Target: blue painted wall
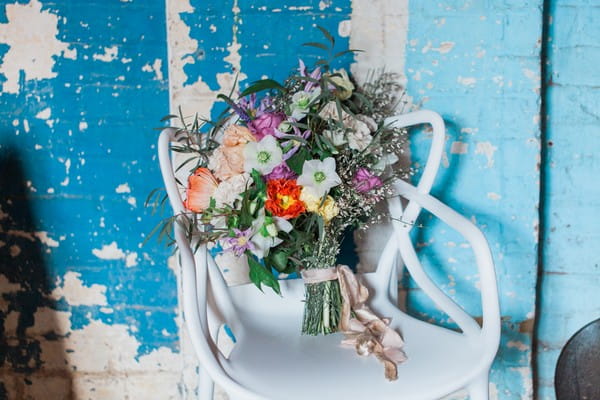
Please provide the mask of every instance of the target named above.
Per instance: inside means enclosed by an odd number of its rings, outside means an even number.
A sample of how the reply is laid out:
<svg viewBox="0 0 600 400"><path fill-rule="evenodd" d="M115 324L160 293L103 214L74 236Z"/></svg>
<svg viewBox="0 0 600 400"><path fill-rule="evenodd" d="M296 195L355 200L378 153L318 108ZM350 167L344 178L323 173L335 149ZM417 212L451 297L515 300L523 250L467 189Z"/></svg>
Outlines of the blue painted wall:
<svg viewBox="0 0 600 400"><path fill-rule="evenodd" d="M546 78L547 122L547 136L544 145L547 152L544 175L546 186L545 195L542 265L540 288L539 324L537 333L538 349L539 399L554 399L553 380L555 366L562 347L575 332L591 321L600 317L600 258L598 251L600 236L598 218L600 192L597 184L600 171L599 151L600 147L600 74L598 69L600 28L597 23L600 18L600 8L597 2L580 0L550 1L549 13L548 58Z"/></svg>

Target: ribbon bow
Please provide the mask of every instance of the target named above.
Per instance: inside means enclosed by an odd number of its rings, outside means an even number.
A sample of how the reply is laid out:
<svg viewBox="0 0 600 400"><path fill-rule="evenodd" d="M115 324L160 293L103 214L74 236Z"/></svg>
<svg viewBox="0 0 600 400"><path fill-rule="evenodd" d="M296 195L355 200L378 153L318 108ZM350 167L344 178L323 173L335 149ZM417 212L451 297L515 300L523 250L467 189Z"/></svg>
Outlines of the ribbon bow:
<svg viewBox="0 0 600 400"><path fill-rule="evenodd" d="M407 360L406 356L402 348L404 344L403 340L399 334L389 327L390 319L380 318L365 304L369 296L368 289L357 281L356 276L348 266L344 265L323 269L313 269L303 270L301 274L305 282L309 284L338 279L343 300L340 324L339 328L345 336L342 345L354 346L358 355L365 356L373 354L384 364L386 378L391 381L397 380L397 364Z"/></svg>

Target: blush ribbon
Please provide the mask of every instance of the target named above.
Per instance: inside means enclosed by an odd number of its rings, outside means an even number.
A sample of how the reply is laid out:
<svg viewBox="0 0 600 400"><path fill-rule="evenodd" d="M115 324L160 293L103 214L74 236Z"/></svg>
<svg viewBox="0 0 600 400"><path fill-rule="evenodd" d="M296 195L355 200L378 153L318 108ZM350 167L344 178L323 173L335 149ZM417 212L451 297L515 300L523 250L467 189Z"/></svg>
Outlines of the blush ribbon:
<svg viewBox="0 0 600 400"><path fill-rule="evenodd" d="M356 276L347 265L338 265L337 267L325 268L306 269L300 272L305 283L311 284L338 279L343 302L339 329L346 336L341 344L354 347L358 355L365 356L373 354L384 364L386 379L392 381L397 379L397 364L406 360L407 358L403 350L404 341L398 333L389 327L390 319L380 318L365 304L369 296L368 289L357 280Z"/></svg>

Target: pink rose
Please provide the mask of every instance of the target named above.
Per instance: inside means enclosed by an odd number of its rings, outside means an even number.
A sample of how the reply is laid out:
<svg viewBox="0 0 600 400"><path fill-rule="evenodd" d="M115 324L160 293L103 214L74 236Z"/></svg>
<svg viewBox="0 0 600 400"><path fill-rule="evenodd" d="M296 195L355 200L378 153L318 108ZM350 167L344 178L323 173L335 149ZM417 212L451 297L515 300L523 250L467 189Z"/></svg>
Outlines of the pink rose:
<svg viewBox="0 0 600 400"><path fill-rule="evenodd" d="M284 115L280 113L264 113L249 123L248 126L258 140L260 140L264 137L268 135L275 136L275 131L284 119Z"/></svg>
<svg viewBox="0 0 600 400"><path fill-rule="evenodd" d="M209 160L208 166L214 173L215 177L222 181L240 174L244 171L244 158L243 151L246 143L256 140L250 131L245 127L237 125L231 125L225 130L222 145L215 149Z"/></svg>

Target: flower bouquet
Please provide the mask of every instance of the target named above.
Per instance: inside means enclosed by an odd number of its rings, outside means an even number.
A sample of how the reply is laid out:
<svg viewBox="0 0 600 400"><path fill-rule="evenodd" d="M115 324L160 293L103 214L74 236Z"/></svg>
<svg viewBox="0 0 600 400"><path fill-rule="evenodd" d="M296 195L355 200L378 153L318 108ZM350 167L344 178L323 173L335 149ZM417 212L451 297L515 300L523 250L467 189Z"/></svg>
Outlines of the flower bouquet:
<svg viewBox="0 0 600 400"><path fill-rule="evenodd" d="M184 204L188 212L173 219L186 225L187 231L199 243L216 243L222 250L247 259L250 279L260 290L264 285L280 293L278 278L281 274L299 274L305 281L305 309L302 327L302 334L315 335L343 331L359 353L372 352L385 361L387 378L395 379L395 363L403 360L402 339L387 327L387 322L374 316L364 304L367 291L356 280L348 267L336 265L342 237L353 229L364 229L384 218L376 209L377 203L392 195L391 181L409 173L390 166L397 162L406 142L406 131L384 124L385 118L396 113L401 91L394 74L382 71L374 72L359 86L344 69L331 69L330 64L334 39L323 30L331 45L310 42L306 45L329 49L330 60L320 60L310 69L300 59L298 68L282 83L267 79L253 83L234 99L231 95L218 95L228 106L217 121L203 121L197 118L190 124L180 115L186 140L172 149L190 155L179 168L190 168ZM362 328L353 329L356 321L362 321ZM393 370L388 374L389 363L394 363Z"/></svg>

